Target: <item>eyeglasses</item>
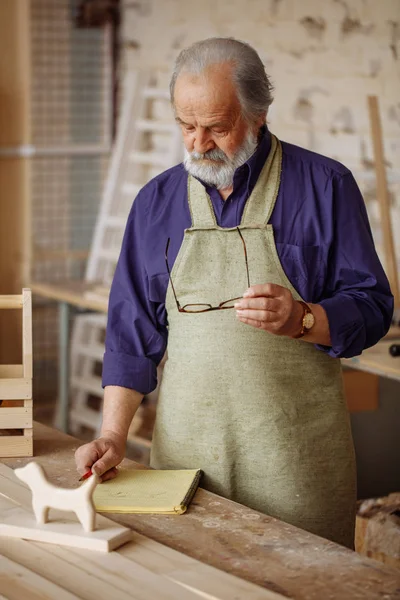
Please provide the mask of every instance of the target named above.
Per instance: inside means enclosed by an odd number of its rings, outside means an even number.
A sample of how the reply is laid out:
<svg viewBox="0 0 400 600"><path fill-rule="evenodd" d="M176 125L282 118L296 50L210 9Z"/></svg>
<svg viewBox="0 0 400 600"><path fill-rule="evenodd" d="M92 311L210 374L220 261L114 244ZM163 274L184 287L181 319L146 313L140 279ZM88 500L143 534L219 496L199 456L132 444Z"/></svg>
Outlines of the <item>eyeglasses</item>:
<svg viewBox="0 0 400 600"><path fill-rule="evenodd" d="M242 299L242 296L238 297L222 302L217 306L213 306L210 304L188 304L181 306L177 298L171 275L171 272L168 261L168 251L170 243L170 238L168 238L165 253L165 257L166 265L169 276L169 278L176 303L178 311L182 313L200 313L218 310L230 309L234 307L235 302ZM247 250L245 242L238 226L236 229L237 230L243 245L245 260L248 287L250 287L249 269L248 266Z"/></svg>

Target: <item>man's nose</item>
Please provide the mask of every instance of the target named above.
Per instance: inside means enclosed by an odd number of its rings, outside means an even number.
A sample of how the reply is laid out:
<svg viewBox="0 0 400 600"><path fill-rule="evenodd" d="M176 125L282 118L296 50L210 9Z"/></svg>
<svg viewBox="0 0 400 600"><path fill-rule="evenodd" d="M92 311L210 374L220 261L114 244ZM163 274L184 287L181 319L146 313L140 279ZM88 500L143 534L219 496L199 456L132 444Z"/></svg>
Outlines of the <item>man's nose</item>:
<svg viewBox="0 0 400 600"><path fill-rule="evenodd" d="M209 150L214 149L215 145L211 137L206 131L202 130L197 130L195 134L194 146L194 150L199 153L202 154L206 153Z"/></svg>

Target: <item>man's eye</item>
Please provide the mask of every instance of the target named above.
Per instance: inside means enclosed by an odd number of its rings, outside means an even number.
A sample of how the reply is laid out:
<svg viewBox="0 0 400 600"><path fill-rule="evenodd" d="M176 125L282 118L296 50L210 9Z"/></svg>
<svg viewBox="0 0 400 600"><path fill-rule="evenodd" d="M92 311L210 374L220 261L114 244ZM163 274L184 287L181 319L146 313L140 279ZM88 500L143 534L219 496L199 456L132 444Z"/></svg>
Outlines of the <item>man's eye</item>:
<svg viewBox="0 0 400 600"><path fill-rule="evenodd" d="M183 126L185 131L188 132L192 132L196 129L193 126L189 125L185 125Z"/></svg>
<svg viewBox="0 0 400 600"><path fill-rule="evenodd" d="M218 135L221 135L227 132L223 129L218 128L216 129L212 129L212 132Z"/></svg>

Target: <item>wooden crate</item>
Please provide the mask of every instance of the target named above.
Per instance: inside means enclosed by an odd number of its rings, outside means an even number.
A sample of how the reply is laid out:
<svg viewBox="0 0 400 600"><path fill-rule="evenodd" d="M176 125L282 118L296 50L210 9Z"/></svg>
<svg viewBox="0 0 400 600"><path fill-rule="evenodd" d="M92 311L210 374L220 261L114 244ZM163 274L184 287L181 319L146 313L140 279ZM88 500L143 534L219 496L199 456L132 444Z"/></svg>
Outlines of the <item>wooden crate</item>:
<svg viewBox="0 0 400 600"><path fill-rule="evenodd" d="M32 391L32 307L31 290L25 288L21 295L0 296L0 309L22 309L22 364L14 365L0 365L0 457L33 456L33 429L32 412L33 408Z"/></svg>
<svg viewBox="0 0 400 600"><path fill-rule="evenodd" d="M369 499L359 502L358 512L356 519L355 549L359 553L394 567L400 570L400 492L398 493L393 493L386 497Z"/></svg>

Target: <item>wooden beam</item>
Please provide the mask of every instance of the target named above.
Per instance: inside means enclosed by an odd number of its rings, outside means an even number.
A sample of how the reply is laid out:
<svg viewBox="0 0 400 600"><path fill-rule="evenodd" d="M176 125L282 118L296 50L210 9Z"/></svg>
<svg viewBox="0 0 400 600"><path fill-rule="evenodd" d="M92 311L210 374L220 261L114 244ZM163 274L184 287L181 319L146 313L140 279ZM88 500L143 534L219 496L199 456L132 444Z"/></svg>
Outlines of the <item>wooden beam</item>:
<svg viewBox="0 0 400 600"><path fill-rule="evenodd" d="M382 130L377 96L368 96L368 104L374 156L377 190L377 196L379 203L382 227L385 258L385 267L394 297L395 304L395 308L400 307L400 295L398 275L398 269L395 252L392 229L390 210L390 202L387 183L384 155Z"/></svg>
<svg viewBox="0 0 400 600"><path fill-rule="evenodd" d="M30 32L29 0L0 0L0 149L24 146L31 142L31 137ZM0 294L16 294L28 280L30 256L30 159L22 156L10 158L0 155ZM19 362L21 354L21 334L22 325L18 315L2 313L0 317L0 362Z"/></svg>

